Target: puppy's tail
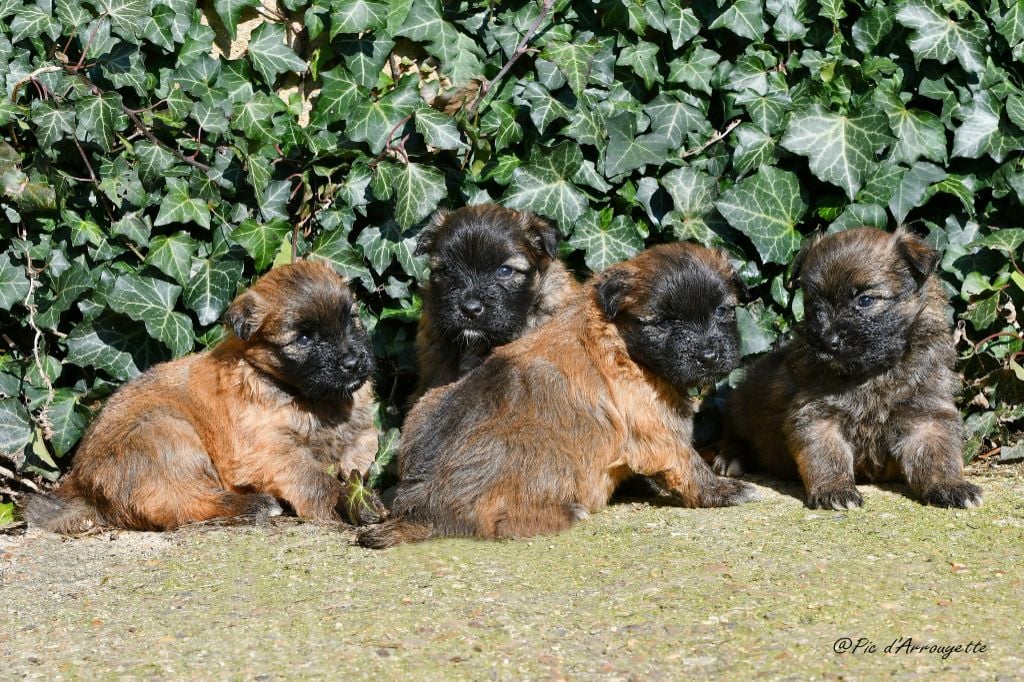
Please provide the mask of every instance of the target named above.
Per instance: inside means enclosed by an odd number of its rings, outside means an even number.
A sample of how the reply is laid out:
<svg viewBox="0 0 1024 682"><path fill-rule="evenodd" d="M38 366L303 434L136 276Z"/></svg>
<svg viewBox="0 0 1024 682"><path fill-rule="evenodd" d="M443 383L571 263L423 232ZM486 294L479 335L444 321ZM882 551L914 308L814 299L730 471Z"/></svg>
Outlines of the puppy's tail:
<svg viewBox="0 0 1024 682"><path fill-rule="evenodd" d="M100 524L100 518L96 509L83 499L79 497L66 498L47 494L33 494L28 497L23 508L23 514L30 527L37 527L53 532L68 535L75 535L88 531Z"/></svg>
<svg viewBox="0 0 1024 682"><path fill-rule="evenodd" d="M433 536L433 530L431 526L405 517L394 517L379 524L368 526L360 530L357 536L357 543L364 547L376 549L382 549L408 542L416 542L423 541Z"/></svg>

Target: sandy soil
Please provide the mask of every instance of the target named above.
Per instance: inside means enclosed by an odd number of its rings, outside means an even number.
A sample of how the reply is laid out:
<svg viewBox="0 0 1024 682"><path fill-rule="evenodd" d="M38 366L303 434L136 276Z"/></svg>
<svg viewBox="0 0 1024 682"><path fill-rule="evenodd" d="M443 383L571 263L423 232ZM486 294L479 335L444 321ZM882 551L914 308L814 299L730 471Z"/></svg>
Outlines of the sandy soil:
<svg viewBox="0 0 1024 682"><path fill-rule="evenodd" d="M796 487L760 487L762 500L735 509L692 510L635 503L616 504L558 537L502 542L446 540L376 552L352 546L349 531L280 519L263 526L205 527L164 534L117 532L70 540L42 534L0 537L0 679L141 678L212 679L348 678L363 679L865 679L1018 679L1024 664L1024 475L1019 466L973 476L987 494L984 508L964 511L924 508L896 488L863 487L865 510L845 513L805 510ZM885 647L908 636L914 644L969 647L971 652L885 651ZM864 639L858 652L835 653L840 638Z"/></svg>

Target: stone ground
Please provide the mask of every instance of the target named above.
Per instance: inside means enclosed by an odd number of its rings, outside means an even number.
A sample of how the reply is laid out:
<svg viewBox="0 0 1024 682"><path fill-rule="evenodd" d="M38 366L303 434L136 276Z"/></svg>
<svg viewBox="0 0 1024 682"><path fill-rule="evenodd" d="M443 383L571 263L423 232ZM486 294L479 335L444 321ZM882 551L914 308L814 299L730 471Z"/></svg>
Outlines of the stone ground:
<svg viewBox="0 0 1024 682"><path fill-rule="evenodd" d="M862 487L866 509L854 512L810 511L801 506L798 487L760 485L761 500L735 509L693 510L632 503L616 504L562 535L523 541L490 542L443 540L378 552L353 547L349 531L280 519L261 526L199 527L166 534L117 532L70 540L47 535L0 536L0 679L83 679L108 678L241 679L315 678L394 679L845 679L1021 679L1024 662L1024 469L1003 467L973 475L987 495L982 509L955 511L922 507L897 488ZM895 639L910 637L913 644L949 646L975 644L974 650L949 653L884 651ZM859 652L835 653L839 638L865 639Z"/></svg>

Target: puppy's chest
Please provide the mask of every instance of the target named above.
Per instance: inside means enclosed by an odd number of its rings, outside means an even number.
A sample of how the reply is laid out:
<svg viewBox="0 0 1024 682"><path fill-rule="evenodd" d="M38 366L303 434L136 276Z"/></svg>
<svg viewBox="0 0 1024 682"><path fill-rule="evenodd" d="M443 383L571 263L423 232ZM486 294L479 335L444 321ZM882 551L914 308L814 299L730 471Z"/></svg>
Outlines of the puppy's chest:
<svg viewBox="0 0 1024 682"><path fill-rule="evenodd" d="M820 400L826 414L838 422L845 438L854 447L856 459L870 461L880 465L891 452L894 444L899 438L908 414L913 412L919 387L885 378L866 382L858 386L824 396Z"/></svg>
<svg viewBox="0 0 1024 682"><path fill-rule="evenodd" d="M340 460L344 452L352 443L356 431L349 412L339 408L323 415L299 409L280 410L272 415L252 415L251 425L248 430L254 437L256 447L284 453L288 450L302 450L323 462L329 464Z"/></svg>

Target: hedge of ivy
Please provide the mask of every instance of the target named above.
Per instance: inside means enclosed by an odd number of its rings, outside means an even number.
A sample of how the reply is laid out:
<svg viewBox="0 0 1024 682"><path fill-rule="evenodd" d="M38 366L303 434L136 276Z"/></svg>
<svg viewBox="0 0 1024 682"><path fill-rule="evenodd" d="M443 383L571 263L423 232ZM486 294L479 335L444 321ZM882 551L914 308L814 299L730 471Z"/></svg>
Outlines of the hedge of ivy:
<svg viewBox="0 0 1024 682"><path fill-rule="evenodd" d="M683 239L728 247L759 299L740 312L745 355L765 350L801 317L801 297L786 287L787 267L807 233L867 224L890 229L908 223L944 252L940 268L957 313L957 341L966 382L961 402L971 434L965 458L1001 445L1004 460L1022 457L1024 350L1018 313L1024 297L1022 202L1024 195L1024 0L959 1L663 0L536 1L342 0L138 0L0 0L0 468L55 477L106 395L153 363L204 347L221 337L220 317L235 292L266 270L297 255L327 259L355 282L381 363L377 380L383 426L395 427L414 375L411 346L425 264L412 254L417 230L434 208L493 200L553 219L566 235L563 254L582 274L628 257L651 243Z"/></svg>

